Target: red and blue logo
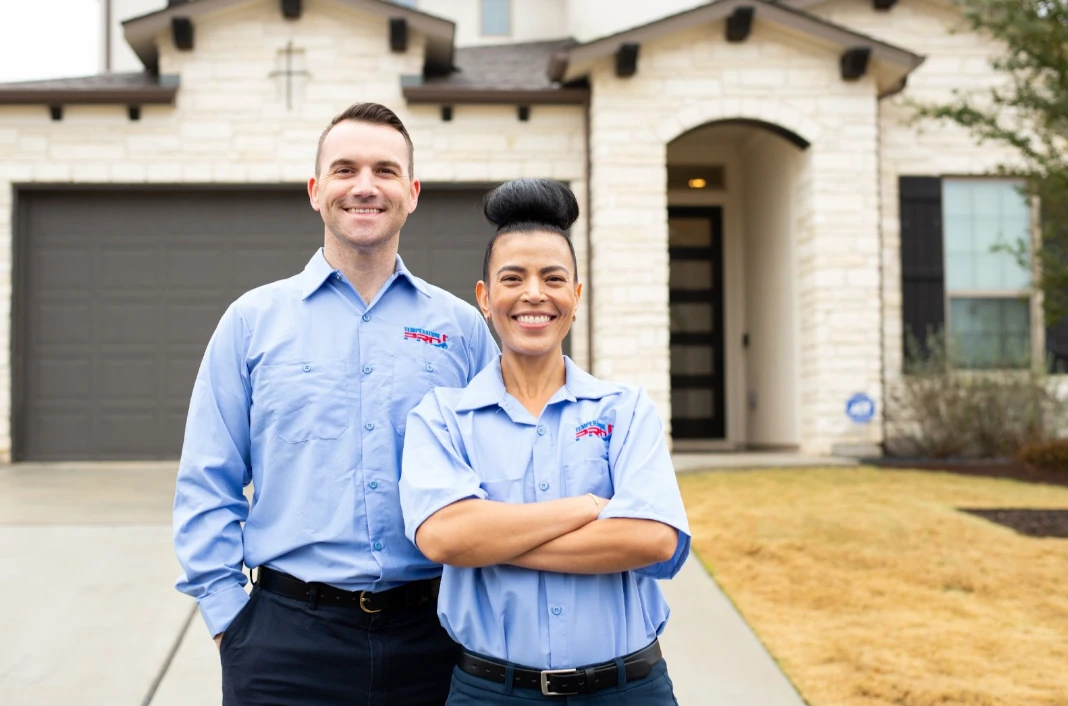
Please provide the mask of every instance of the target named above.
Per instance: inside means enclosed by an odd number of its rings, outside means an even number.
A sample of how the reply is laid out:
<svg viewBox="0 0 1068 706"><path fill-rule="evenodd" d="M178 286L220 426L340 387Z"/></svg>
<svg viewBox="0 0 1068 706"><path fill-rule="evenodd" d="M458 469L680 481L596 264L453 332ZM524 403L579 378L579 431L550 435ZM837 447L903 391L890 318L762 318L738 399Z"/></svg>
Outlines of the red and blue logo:
<svg viewBox="0 0 1068 706"><path fill-rule="evenodd" d="M420 328L404 327L404 340L413 340L423 342L442 349L448 349L447 336L444 334Z"/></svg>
<svg viewBox="0 0 1068 706"><path fill-rule="evenodd" d="M590 437L599 438L608 442L611 438L613 428L613 424L604 424L595 420L582 423L576 427L575 436L576 440L586 437Z"/></svg>

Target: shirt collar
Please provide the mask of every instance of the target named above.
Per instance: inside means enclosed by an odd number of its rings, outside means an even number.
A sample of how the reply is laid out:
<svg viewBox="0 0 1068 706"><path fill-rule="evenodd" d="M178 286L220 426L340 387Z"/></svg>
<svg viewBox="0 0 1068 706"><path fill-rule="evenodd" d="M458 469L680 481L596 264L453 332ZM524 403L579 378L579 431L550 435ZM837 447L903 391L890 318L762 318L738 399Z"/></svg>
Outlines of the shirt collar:
<svg viewBox="0 0 1068 706"><path fill-rule="evenodd" d="M307 264L300 276L301 292L302 298L306 299L316 292L327 280L330 276L340 271L331 267L325 259L323 248L319 248ZM394 277L403 277L418 291L426 297L431 297L428 285L421 279L411 274L398 254L396 258L395 273Z"/></svg>
<svg viewBox="0 0 1068 706"><path fill-rule="evenodd" d="M501 357L498 355L493 363L487 366L472 379L462 394L456 408L456 412L467 412L493 405L499 405L504 399L506 394L501 367ZM556 401L561 397L573 401L580 399L600 399L609 395L621 393L622 389L617 385L601 381L583 370L568 357L564 355L565 369L565 383L562 396L559 392L549 402Z"/></svg>

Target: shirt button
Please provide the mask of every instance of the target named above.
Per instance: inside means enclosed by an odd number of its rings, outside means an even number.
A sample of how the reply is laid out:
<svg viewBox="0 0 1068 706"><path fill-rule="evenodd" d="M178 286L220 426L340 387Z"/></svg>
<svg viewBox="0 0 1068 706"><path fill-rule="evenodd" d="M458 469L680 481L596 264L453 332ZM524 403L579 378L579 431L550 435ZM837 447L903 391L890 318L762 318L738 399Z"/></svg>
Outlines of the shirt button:
<svg viewBox="0 0 1068 706"><path fill-rule="evenodd" d="M553 606L551 609L552 614L556 616L562 615L561 614L563 609L559 606Z"/></svg>
<svg viewBox="0 0 1068 706"><path fill-rule="evenodd" d="M376 481L372 481L369 483L369 487L373 490L377 489L379 487L379 483Z"/></svg>
<svg viewBox="0 0 1068 706"><path fill-rule="evenodd" d="M426 366L426 370L429 372L433 372L434 371L434 367L433 364L427 364Z"/></svg>
<svg viewBox="0 0 1068 706"><path fill-rule="evenodd" d="M306 372L310 371L311 367L310 365L306 364L302 366L302 370L305 372Z"/></svg>
<svg viewBox="0 0 1068 706"><path fill-rule="evenodd" d="M540 425L537 427L537 431L538 435L544 435L546 432L546 428Z"/></svg>
<svg viewBox="0 0 1068 706"><path fill-rule="evenodd" d="M335 274L336 279L341 280L342 278L342 274L339 272Z"/></svg>
<svg viewBox="0 0 1068 706"><path fill-rule="evenodd" d="M373 545L374 550L378 551L382 551L383 546L382 542L376 541Z"/></svg>
<svg viewBox="0 0 1068 706"><path fill-rule="evenodd" d="M368 365L367 365L363 367L363 372L366 374L370 374L372 371L372 367Z"/></svg>
<svg viewBox="0 0 1068 706"><path fill-rule="evenodd" d="M547 491L549 487L549 483L544 481L543 481L539 484L539 488L543 491Z"/></svg>
<svg viewBox="0 0 1068 706"><path fill-rule="evenodd" d="M369 314L365 314L362 316L362 320L365 322L369 322L371 318Z"/></svg>
<svg viewBox="0 0 1068 706"><path fill-rule="evenodd" d="M365 428L368 432L373 430L375 426L373 423L369 422L365 424Z"/></svg>

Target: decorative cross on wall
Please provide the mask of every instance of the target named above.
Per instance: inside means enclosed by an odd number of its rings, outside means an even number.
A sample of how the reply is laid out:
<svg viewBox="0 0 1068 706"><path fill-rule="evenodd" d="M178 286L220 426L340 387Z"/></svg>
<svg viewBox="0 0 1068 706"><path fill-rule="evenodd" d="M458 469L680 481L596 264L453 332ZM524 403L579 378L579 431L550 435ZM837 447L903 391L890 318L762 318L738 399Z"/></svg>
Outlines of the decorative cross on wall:
<svg viewBox="0 0 1068 706"><path fill-rule="evenodd" d="M268 77L280 79L285 96L287 109L291 111L293 107L294 85L294 77L307 77L311 75L303 68L304 54L303 50L295 50L291 40L283 50L279 50L278 55L280 68L270 73Z"/></svg>

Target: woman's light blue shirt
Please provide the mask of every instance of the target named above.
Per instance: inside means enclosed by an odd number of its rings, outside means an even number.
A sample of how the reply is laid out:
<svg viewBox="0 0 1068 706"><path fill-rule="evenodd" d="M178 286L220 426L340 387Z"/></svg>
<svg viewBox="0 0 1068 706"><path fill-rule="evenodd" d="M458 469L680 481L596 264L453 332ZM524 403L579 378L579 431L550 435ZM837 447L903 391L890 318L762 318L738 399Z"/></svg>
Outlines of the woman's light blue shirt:
<svg viewBox="0 0 1068 706"><path fill-rule="evenodd" d="M504 388L499 359L476 376L465 389L439 388L428 394L409 416L399 485L406 535L413 540L420 525L441 508L465 498L479 498L512 503L531 503L592 493L611 499L599 517L647 519L665 523L679 531L676 551L670 560L633 571L596 575L562 574L501 565L476 569L444 567L438 613L450 636L470 651L539 669L569 668L607 661L645 647L663 631L670 612L656 579L674 577L689 553L690 531L659 415L642 389L597 380L565 357L566 381L536 419Z"/></svg>

